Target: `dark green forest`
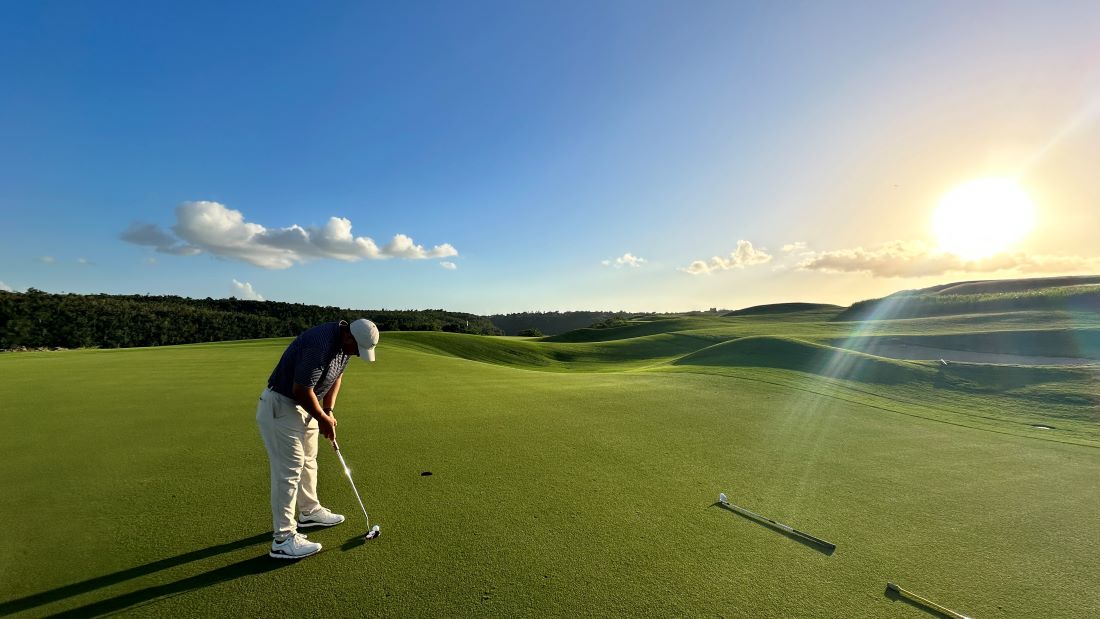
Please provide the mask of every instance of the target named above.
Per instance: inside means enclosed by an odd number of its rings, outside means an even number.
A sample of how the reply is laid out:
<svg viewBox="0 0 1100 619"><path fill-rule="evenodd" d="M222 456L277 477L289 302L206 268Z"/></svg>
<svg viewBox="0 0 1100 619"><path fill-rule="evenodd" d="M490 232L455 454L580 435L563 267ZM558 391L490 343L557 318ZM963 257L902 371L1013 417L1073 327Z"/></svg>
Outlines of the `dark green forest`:
<svg viewBox="0 0 1100 619"><path fill-rule="evenodd" d="M381 331L403 330L446 331L499 336L503 332L486 318L477 315L440 310L361 310L280 302L227 299L193 299L175 296L50 294L32 288L25 292L0 292L0 349L56 347L69 348L91 347L108 348L167 345L216 341L295 336L311 326L327 322L364 317L374 321Z"/></svg>

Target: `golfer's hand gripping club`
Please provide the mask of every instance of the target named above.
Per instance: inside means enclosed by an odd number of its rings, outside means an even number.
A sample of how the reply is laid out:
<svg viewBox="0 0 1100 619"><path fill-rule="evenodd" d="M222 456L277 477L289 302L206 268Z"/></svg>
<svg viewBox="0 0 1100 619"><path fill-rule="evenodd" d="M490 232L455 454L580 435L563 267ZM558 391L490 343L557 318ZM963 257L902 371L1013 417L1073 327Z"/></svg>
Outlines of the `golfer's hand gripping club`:
<svg viewBox="0 0 1100 619"><path fill-rule="evenodd" d="M325 415L321 417L316 417L318 424L318 429L322 436L331 441L335 441L336 431L336 419L329 415Z"/></svg>

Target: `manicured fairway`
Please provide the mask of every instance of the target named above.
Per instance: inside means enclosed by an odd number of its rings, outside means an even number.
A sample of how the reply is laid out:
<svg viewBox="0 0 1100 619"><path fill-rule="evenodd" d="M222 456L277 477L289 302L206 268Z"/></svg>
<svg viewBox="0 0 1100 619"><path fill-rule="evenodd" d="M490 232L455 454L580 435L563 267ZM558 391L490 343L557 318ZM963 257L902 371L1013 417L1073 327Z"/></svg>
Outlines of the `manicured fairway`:
<svg viewBox="0 0 1100 619"><path fill-rule="evenodd" d="M576 334L560 343L442 334L383 334L378 363L349 365L337 412L341 445L381 538L364 544L365 523L331 449L322 449L320 494L325 504L349 516L346 524L309 535L326 546L323 554L294 564L270 561L267 460L254 421L256 399L287 339L146 349L7 354L0 357L5 492L11 525L0 544L0 615L104 614L122 611L135 616L523 616L929 617L922 610L884 595L889 580L975 617L1092 617L1100 604L1094 576L1100 572L1100 462L1090 369L994 392L978 368L944 378L935 367L867 357L826 372L794 362L807 357L790 345L823 346L854 333L808 316L775 322L686 319L603 334ZM720 490L733 502L838 544L831 556L714 505ZM742 334L794 338L778 344L730 341ZM906 326L914 336L946 331L946 322ZM1048 436L1029 425L1043 418L1056 427ZM1052 393L1069 395L1046 408L1041 401Z"/></svg>

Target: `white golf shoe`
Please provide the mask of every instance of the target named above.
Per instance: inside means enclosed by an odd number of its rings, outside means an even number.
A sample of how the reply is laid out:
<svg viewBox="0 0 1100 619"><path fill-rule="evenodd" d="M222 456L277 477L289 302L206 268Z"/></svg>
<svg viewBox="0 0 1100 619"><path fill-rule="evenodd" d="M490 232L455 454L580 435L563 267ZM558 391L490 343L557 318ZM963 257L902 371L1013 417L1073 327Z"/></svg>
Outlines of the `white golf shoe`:
<svg viewBox="0 0 1100 619"><path fill-rule="evenodd" d="M298 515L298 527L308 527L319 526L330 527L344 522L345 516L334 513L323 507L319 507L308 513L303 512Z"/></svg>
<svg viewBox="0 0 1100 619"><path fill-rule="evenodd" d="M321 551L322 547L320 543L312 542L307 540L304 534L295 533L280 541L274 539L269 556L273 558L286 559L298 559L310 556Z"/></svg>

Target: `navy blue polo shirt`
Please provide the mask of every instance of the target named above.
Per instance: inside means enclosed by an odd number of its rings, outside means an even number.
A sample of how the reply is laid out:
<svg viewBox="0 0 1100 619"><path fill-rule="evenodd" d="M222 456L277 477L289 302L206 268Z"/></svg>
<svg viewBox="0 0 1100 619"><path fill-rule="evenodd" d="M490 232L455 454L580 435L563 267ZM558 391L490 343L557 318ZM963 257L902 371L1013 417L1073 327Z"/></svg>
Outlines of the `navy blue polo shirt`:
<svg viewBox="0 0 1100 619"><path fill-rule="evenodd" d="M293 388L294 383L313 389L319 400L325 396L345 369L350 357L342 351L340 327L342 323L334 322L315 326L303 332L288 346L268 380L268 384L274 391L294 399Z"/></svg>

